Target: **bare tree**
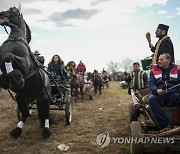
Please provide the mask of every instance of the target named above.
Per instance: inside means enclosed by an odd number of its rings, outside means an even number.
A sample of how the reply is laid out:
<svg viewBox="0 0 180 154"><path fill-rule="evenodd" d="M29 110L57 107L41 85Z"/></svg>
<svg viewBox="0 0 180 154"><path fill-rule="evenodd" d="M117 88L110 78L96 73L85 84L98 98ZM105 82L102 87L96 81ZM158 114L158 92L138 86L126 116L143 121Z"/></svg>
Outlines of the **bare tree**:
<svg viewBox="0 0 180 154"><path fill-rule="evenodd" d="M108 68L108 72L111 73L115 73L119 71L120 69L120 63L111 61L107 64Z"/></svg>
<svg viewBox="0 0 180 154"><path fill-rule="evenodd" d="M129 72L131 69L131 65L132 67L133 60L128 57L127 57L123 58L123 59L120 65L121 67L121 69L122 67L125 72Z"/></svg>

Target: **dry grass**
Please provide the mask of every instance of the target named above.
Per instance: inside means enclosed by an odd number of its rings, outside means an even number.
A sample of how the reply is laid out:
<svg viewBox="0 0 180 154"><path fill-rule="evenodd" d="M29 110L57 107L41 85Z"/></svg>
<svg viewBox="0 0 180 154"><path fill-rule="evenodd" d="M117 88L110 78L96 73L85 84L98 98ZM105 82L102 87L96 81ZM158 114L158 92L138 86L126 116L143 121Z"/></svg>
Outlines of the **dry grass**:
<svg viewBox="0 0 180 154"><path fill-rule="evenodd" d="M23 130L23 133L20 138L14 139L10 137L9 132L15 127L17 122L16 113L16 104L5 91L1 92L0 97L1 97L0 104L0 120L1 118L0 127L0 153L5 153L9 154L16 153L31 153L35 154L44 153L61 153L57 146L64 143L70 147L66 153L78 154L81 153L109 153L113 151L113 153L120 153L121 147L117 144L111 144L107 147L102 149L97 146L96 142L96 138L99 133L105 132L109 132L111 136L118 136L127 135L128 131L127 129L128 125L127 121L128 117L127 109L128 101L130 98L127 94L127 90L120 89L118 82L110 82L110 89L104 89L101 96L98 94L96 95L94 100L84 100L83 102L77 101L79 102L73 104L73 118L72 122L70 126L66 126L65 121L65 115L63 111L51 111L51 116L54 120L54 122L51 126L51 130L53 134L49 140L43 140L41 136L41 130L39 127L39 123L36 110L33 110L33 114L27 121ZM126 152L128 152L128 148Z"/></svg>
<svg viewBox="0 0 180 154"><path fill-rule="evenodd" d="M62 111L51 111L51 117L53 117L54 122L51 126L52 135L49 140L44 140L41 135L41 130L39 126L39 123L36 110L33 110L32 116L28 119L23 130L23 134L18 139L14 139L10 137L9 133L12 129L16 127L17 122L16 113L16 103L12 100L7 92L3 91L0 94L0 137L0 154L32 154L55 154L59 153L76 154L93 154L98 153L107 154L111 153L116 154L129 154L129 144L115 144L112 140L108 146L104 148L99 148L96 142L96 138L99 133L109 132L111 138L114 137L122 137L129 136L129 127L128 108L128 104L131 98L127 93L127 89L121 89L118 82L110 82L110 88L102 90L102 95L97 94L94 100L85 100L82 102L79 101L73 104L73 119L71 125L67 126L65 123L65 113ZM63 152L58 149L58 145L65 144L69 146L68 150ZM151 154L151 150L147 152Z"/></svg>

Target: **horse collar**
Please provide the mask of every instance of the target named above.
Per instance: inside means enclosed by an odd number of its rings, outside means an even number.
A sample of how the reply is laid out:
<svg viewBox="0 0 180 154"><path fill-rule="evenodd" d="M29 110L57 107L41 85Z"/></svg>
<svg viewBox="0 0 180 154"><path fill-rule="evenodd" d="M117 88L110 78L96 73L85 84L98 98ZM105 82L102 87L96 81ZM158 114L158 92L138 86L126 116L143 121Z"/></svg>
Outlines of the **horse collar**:
<svg viewBox="0 0 180 154"><path fill-rule="evenodd" d="M25 42L25 39L22 37L13 37L11 36L6 40L11 41L20 41L21 43L21 41Z"/></svg>
<svg viewBox="0 0 180 154"><path fill-rule="evenodd" d="M26 40L22 37L14 37L10 36L4 43L6 43L10 41L14 42L17 41L18 41L24 44L29 48L29 46Z"/></svg>

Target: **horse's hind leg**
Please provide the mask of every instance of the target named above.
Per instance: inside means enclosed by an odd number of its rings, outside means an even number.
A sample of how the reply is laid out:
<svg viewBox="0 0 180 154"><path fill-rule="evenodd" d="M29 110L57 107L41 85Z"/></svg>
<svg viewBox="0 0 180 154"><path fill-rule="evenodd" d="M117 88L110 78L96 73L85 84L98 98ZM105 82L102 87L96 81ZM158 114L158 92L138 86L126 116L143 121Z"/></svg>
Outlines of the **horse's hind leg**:
<svg viewBox="0 0 180 154"><path fill-rule="evenodd" d="M96 83L94 83L95 93L96 95L97 93L97 91L98 87Z"/></svg>
<svg viewBox="0 0 180 154"><path fill-rule="evenodd" d="M80 86L80 92L81 96L81 100L82 102L84 98L83 87L84 86Z"/></svg>
<svg viewBox="0 0 180 154"><path fill-rule="evenodd" d="M78 86L76 84L75 89L75 95L76 103L79 98L79 95Z"/></svg>
<svg viewBox="0 0 180 154"><path fill-rule="evenodd" d="M10 135L15 138L19 137L22 133L22 129L24 125L25 121L26 123L27 118L29 115L27 104L28 104L27 102L23 100L23 97L17 94L16 97L17 103L19 110L20 111L22 115L22 119L18 122L17 127L10 132Z"/></svg>
<svg viewBox="0 0 180 154"><path fill-rule="evenodd" d="M99 87L99 93L101 96L102 92L102 87L101 82L98 87Z"/></svg>
<svg viewBox="0 0 180 154"><path fill-rule="evenodd" d="M50 137L51 133L49 130L49 116L50 102L50 98L49 100L48 96L44 96L46 97L38 98L37 102L38 114L38 115L40 122L40 124L43 128L43 130L42 135L44 139L45 137L45 139Z"/></svg>

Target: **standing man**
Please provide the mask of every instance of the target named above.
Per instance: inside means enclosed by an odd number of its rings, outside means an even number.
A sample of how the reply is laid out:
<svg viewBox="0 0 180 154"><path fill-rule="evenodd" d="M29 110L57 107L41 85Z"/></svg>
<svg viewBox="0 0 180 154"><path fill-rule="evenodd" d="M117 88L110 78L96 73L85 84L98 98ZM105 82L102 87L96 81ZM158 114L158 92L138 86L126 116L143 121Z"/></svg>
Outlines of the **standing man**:
<svg viewBox="0 0 180 154"><path fill-rule="evenodd" d="M152 61L152 64L157 64L158 60L160 54L164 53L168 53L171 57L171 62L175 62L174 55L174 49L173 44L169 36L167 35L168 33L169 26L163 24L159 24L157 28L155 33L157 38L159 38L159 39L156 44L155 46L155 48L151 42L149 46L150 47L152 52L154 53Z"/></svg>
<svg viewBox="0 0 180 154"><path fill-rule="evenodd" d="M128 94L131 95L131 88L138 90L147 88L148 77L146 72L142 70L140 70L140 64L138 62L134 62L133 65L133 71L131 72L130 73L125 80L128 84L129 85Z"/></svg>
<svg viewBox="0 0 180 154"><path fill-rule="evenodd" d="M180 87L179 89L180 81L180 70L179 70L177 65L171 62L171 57L168 53L164 53L159 56L158 63L158 65L152 65L149 80L149 86L151 93L150 97L149 98L149 103L151 110L155 117L155 118L159 125L162 130L160 132L168 130L174 127L172 124L165 114L162 108L161 109L162 104L169 107L173 107L175 106L180 107Z"/></svg>
<svg viewBox="0 0 180 154"><path fill-rule="evenodd" d="M34 53L35 58L36 58L43 66L45 61L44 56L40 56L40 54L38 50L35 50Z"/></svg>
<svg viewBox="0 0 180 154"><path fill-rule="evenodd" d="M80 62L77 67L77 73L83 76L84 76L84 74L86 71L86 66L82 63L81 59Z"/></svg>

